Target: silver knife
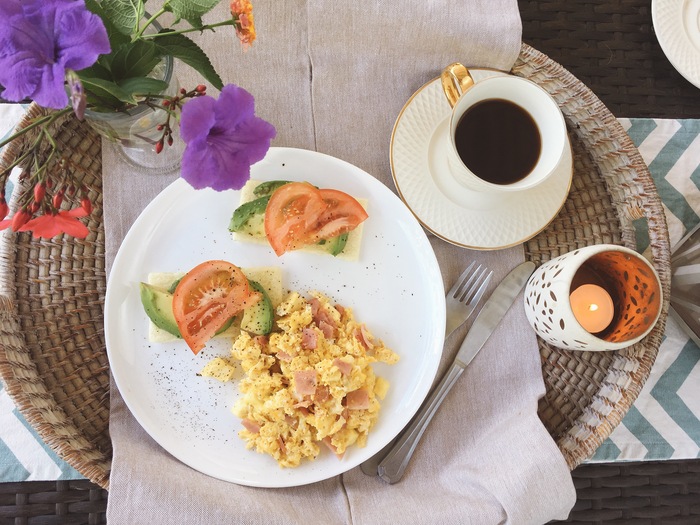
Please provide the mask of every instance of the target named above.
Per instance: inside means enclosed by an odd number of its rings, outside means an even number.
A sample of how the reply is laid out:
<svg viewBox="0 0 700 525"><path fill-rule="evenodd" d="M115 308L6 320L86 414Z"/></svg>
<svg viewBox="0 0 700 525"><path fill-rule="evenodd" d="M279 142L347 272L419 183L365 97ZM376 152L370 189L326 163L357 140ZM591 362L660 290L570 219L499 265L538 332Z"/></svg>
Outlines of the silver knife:
<svg viewBox="0 0 700 525"><path fill-rule="evenodd" d="M535 263L525 262L513 269L498 286L484 305L464 340L452 364L437 386L423 404L409 424L401 433L388 453L379 464L377 470L378 475L385 481L392 484L400 480L425 430L445 397L466 367L475 357L505 315L535 269Z"/></svg>

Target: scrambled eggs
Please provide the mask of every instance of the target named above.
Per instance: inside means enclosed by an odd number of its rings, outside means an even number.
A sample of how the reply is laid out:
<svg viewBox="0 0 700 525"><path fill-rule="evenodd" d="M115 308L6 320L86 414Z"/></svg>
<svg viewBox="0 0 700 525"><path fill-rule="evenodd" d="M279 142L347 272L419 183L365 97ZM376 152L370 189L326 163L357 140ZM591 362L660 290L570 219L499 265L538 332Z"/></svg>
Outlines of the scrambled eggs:
<svg viewBox="0 0 700 525"><path fill-rule="evenodd" d="M397 363L398 355L373 338L365 326L356 322L351 309L332 305L324 295L314 292L308 300L293 291L276 309L278 330L265 337L241 332L232 347L232 356L241 363L245 376L238 384L242 395L231 411L242 420L244 428L238 435L246 441L247 448L272 455L282 467L296 467L305 458L314 459L319 453L319 443L323 443L340 457L350 445L365 446L368 433L377 420L380 404L388 389L388 382L374 374L371 364L375 362ZM228 364L223 360L217 364L210 363L204 375L221 379L230 378L230 368L220 372L218 367Z"/></svg>

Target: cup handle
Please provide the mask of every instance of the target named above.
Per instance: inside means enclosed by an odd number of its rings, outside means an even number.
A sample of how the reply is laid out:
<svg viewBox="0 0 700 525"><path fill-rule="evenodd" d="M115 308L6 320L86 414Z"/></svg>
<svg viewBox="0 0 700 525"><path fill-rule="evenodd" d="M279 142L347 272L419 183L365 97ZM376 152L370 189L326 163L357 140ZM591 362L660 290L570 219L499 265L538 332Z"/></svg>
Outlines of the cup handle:
<svg viewBox="0 0 700 525"><path fill-rule="evenodd" d="M466 67L460 63L453 63L448 66L442 71L441 80L444 93L451 107L454 107L461 95L473 85L474 81Z"/></svg>

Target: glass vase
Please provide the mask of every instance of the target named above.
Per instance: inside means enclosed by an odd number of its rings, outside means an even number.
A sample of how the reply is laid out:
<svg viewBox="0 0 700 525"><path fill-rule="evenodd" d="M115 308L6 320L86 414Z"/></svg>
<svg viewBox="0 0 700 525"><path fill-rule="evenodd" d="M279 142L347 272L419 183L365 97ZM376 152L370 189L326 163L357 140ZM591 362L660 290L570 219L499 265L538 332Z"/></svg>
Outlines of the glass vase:
<svg viewBox="0 0 700 525"><path fill-rule="evenodd" d="M179 169L184 145L177 134L178 130L177 122L170 118L174 141L172 146L165 145L160 153L155 152L156 143L163 137L163 132L157 127L167 121L167 112L159 107L162 102L162 98L154 99L154 107L142 104L130 109L122 111L104 112L87 109L85 113L85 119L108 143L112 143L121 159L137 167L159 173L165 173ZM176 95L180 86L174 73L174 61L172 56L166 56L154 69L149 76L164 80L169 86L158 95L171 97Z"/></svg>

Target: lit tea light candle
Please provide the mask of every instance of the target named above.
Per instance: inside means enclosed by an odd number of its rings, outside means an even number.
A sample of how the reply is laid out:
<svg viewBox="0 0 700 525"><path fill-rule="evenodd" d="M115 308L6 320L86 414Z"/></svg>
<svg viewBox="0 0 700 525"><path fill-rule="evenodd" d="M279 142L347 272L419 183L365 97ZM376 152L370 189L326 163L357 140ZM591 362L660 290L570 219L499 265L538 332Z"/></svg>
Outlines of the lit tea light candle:
<svg viewBox="0 0 700 525"><path fill-rule="evenodd" d="M603 288L599 286L591 284L584 284L573 291L570 295L570 304L575 317L582 327L589 332L594 334L600 332L609 326L614 316L614 307L612 299L609 293Z"/></svg>

